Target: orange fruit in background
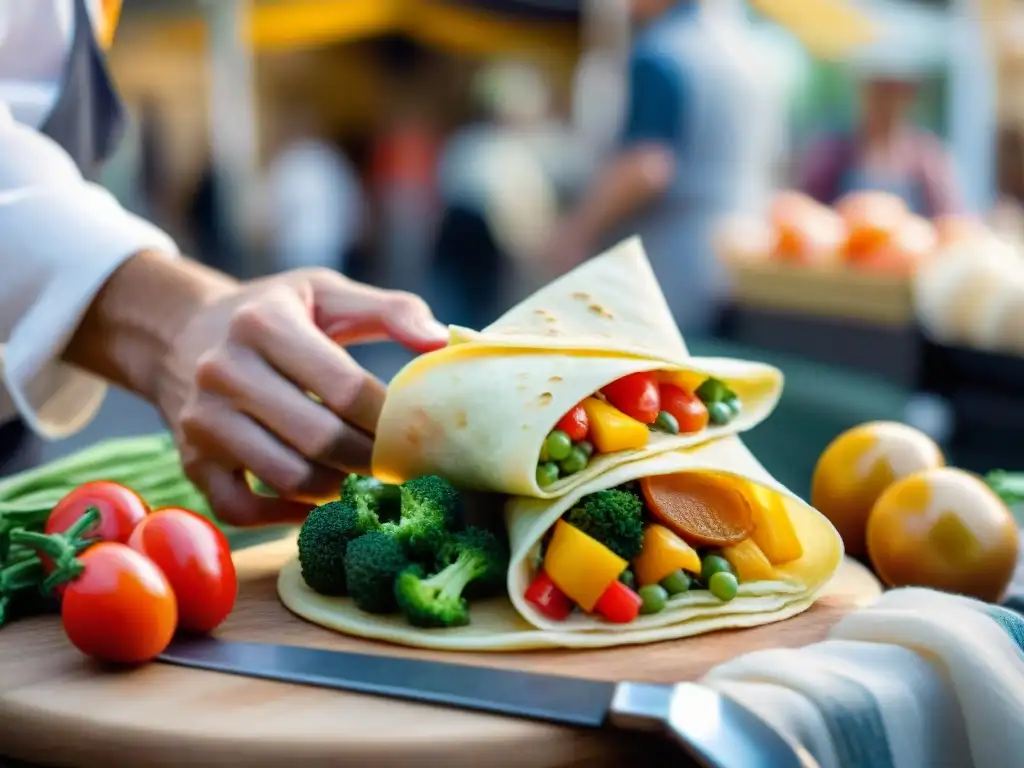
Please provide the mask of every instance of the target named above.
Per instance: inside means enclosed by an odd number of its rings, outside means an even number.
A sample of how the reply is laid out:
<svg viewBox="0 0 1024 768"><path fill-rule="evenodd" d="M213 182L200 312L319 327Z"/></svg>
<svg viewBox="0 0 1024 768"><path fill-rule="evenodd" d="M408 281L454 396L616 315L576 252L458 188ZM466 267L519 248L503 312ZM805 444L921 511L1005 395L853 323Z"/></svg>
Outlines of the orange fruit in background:
<svg viewBox="0 0 1024 768"><path fill-rule="evenodd" d="M933 222L940 245L947 245L988 235L988 230L984 223L972 217L955 215L946 215L935 218Z"/></svg>
<svg viewBox="0 0 1024 768"><path fill-rule="evenodd" d="M836 211L844 221L848 230L848 236L845 249L846 258L853 262L871 256L894 240L896 234L910 214L903 200L897 196L887 192L871 191L861 191L847 194L836 205Z"/></svg>
<svg viewBox="0 0 1024 768"><path fill-rule="evenodd" d="M971 596L991 602L999 602L1010 583L1017 563L1019 542L1017 525L1008 508L980 478L961 470L943 467L925 470L908 476L891 485L876 502L868 520L867 545L872 564L880 578L889 586L920 586Z"/></svg>
<svg viewBox="0 0 1024 768"><path fill-rule="evenodd" d="M865 533L869 515L877 500L888 487L898 480L919 471L945 465L945 460L937 444L921 431L897 422L869 422L843 432L829 444L819 458L812 477L811 504L832 522L842 537L847 553L860 556L866 552Z"/></svg>
<svg viewBox="0 0 1024 768"><path fill-rule="evenodd" d="M908 215L889 241L878 248L875 252L864 254L854 263L859 269L898 276L911 276L920 264L934 255L938 246L938 235L932 223L921 217L914 215Z"/></svg>
<svg viewBox="0 0 1024 768"><path fill-rule="evenodd" d="M835 212L802 193L793 191L784 191L777 194L773 201L770 212L770 222L776 232L775 257L782 261L805 264L820 264L838 261L847 235L844 223Z"/></svg>

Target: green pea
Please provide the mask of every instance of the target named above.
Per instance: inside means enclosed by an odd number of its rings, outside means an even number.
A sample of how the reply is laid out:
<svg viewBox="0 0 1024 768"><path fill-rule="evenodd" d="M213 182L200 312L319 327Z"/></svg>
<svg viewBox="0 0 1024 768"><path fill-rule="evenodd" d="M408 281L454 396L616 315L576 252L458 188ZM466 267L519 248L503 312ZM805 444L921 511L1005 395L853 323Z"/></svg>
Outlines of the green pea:
<svg viewBox="0 0 1024 768"><path fill-rule="evenodd" d="M643 602L640 608L640 613L646 615L659 613L664 610L667 604L668 594L664 588L656 584L654 585L646 585L640 588L638 593Z"/></svg>
<svg viewBox="0 0 1024 768"><path fill-rule="evenodd" d="M707 378L695 391L696 396L707 405L725 400L731 393L729 389L724 382L715 378Z"/></svg>
<svg viewBox="0 0 1024 768"><path fill-rule="evenodd" d="M711 577L716 573L720 572L733 573L733 569L730 563L724 558L718 555L708 555L703 559L701 573L701 580L706 584L710 584Z"/></svg>
<svg viewBox="0 0 1024 768"><path fill-rule="evenodd" d="M589 458L587 454L577 446L572 448L569 456L560 462L561 472L565 475L570 475L581 471L586 468Z"/></svg>
<svg viewBox="0 0 1024 768"><path fill-rule="evenodd" d="M545 462L538 465L536 472L536 479L538 484L541 488L545 488L558 480L560 474L558 465L552 462Z"/></svg>
<svg viewBox="0 0 1024 768"><path fill-rule="evenodd" d="M670 595L674 595L684 593L690 589L691 583L690 577L683 570L678 570L663 579L660 584Z"/></svg>
<svg viewBox="0 0 1024 768"><path fill-rule="evenodd" d="M724 401L731 412L734 418L739 415L742 409L742 404L738 397L733 395Z"/></svg>
<svg viewBox="0 0 1024 768"><path fill-rule="evenodd" d="M576 446L576 448L584 452L588 458L592 456L595 450L593 444L588 441L584 440L579 442Z"/></svg>
<svg viewBox="0 0 1024 768"><path fill-rule="evenodd" d="M720 426L728 424L733 419L733 413L729 406L722 400L717 402L713 402L707 405L709 416L709 420L714 424Z"/></svg>
<svg viewBox="0 0 1024 768"><path fill-rule="evenodd" d="M550 460L557 461L561 461L567 458L572 450L573 446L571 438L564 432L560 430L554 430L547 436L544 447Z"/></svg>
<svg viewBox="0 0 1024 768"><path fill-rule="evenodd" d="M618 580L631 589L635 589L635 579L634 574L628 569L624 571L620 575Z"/></svg>
<svg viewBox="0 0 1024 768"><path fill-rule="evenodd" d="M666 411L660 411L655 422L656 428L664 432L675 435L679 433L679 425L677 419L670 413Z"/></svg>
<svg viewBox="0 0 1024 768"><path fill-rule="evenodd" d="M724 602L730 601L736 597L738 589L738 580L734 574L724 571L720 571L713 574L709 581L709 590L715 597Z"/></svg>

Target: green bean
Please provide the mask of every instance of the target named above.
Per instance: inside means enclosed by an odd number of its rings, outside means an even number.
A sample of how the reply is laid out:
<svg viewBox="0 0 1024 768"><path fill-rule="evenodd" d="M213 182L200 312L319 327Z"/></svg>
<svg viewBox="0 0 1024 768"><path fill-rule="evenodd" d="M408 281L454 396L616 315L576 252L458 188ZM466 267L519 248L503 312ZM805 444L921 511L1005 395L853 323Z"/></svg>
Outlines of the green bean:
<svg viewBox="0 0 1024 768"><path fill-rule="evenodd" d="M141 462L174 450L170 436L165 433L154 435L108 440L91 447L38 467L12 476L0 481L0 498L6 498L13 494L41 489L56 482L67 482L69 477L87 473L101 475L111 471L114 467L123 462Z"/></svg>

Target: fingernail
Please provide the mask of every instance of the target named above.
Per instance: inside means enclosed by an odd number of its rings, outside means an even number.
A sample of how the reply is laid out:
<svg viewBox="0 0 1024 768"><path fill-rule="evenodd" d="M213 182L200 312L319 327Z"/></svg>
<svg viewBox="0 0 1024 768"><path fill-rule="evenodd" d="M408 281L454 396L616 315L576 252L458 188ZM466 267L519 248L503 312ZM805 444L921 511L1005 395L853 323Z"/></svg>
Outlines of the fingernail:
<svg viewBox="0 0 1024 768"><path fill-rule="evenodd" d="M418 328L422 331L424 335L439 340L447 341L449 335L449 331L447 326L432 318L425 318L417 324Z"/></svg>

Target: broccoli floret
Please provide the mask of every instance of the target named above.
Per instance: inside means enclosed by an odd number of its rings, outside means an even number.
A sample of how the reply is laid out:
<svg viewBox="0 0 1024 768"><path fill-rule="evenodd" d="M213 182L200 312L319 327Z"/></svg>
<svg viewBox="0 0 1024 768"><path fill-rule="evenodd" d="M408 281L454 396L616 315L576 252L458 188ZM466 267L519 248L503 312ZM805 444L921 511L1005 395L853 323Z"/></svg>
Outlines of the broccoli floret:
<svg viewBox="0 0 1024 768"><path fill-rule="evenodd" d="M461 506L461 493L447 481L436 475L428 475L405 482L401 487L402 516L419 514L425 512L442 515L446 525L451 526L458 520Z"/></svg>
<svg viewBox="0 0 1024 768"><path fill-rule="evenodd" d="M341 498L355 502L375 512L381 521L389 521L398 519L400 511L400 486L384 483L371 476L360 475L352 473L345 476L341 488Z"/></svg>
<svg viewBox="0 0 1024 768"><path fill-rule="evenodd" d="M472 554L476 563L482 563L483 570L470 581L465 591L466 597L473 599L505 593L510 555L507 543L489 530L475 526L471 526L450 536L440 548L437 563L439 567L449 567L468 552Z"/></svg>
<svg viewBox="0 0 1024 768"><path fill-rule="evenodd" d="M349 543L345 560L345 572L349 593L358 608L368 613L383 614L396 612L397 608L394 588L396 577L410 565L402 546L394 537L383 531L378 530L367 533Z"/></svg>
<svg viewBox="0 0 1024 768"><path fill-rule="evenodd" d="M303 579L310 588L321 594L333 596L345 595L347 591L345 562L347 549L350 542L366 533L381 528L375 513L346 499L326 503L313 509L306 518L298 537L298 555Z"/></svg>
<svg viewBox="0 0 1024 768"><path fill-rule="evenodd" d="M460 493L449 483L438 476L424 476L401 485L401 516L399 522L385 525L385 530L402 543L411 558L426 565L432 565L450 532L457 530L460 524Z"/></svg>
<svg viewBox="0 0 1024 768"><path fill-rule="evenodd" d="M436 574L426 578L422 567L413 566L403 571L395 581L395 597L400 609L410 623L422 628L438 628L463 626L469 623L469 609L464 593L470 585L481 584L485 590L493 590L496 585L503 585L508 565L508 550L493 533L480 528L469 528L452 535L441 548L440 561L444 567Z"/></svg>
<svg viewBox="0 0 1024 768"><path fill-rule="evenodd" d="M643 536L643 503L636 495L622 490L613 489L594 492L584 497L564 516L567 521L604 545L624 559L631 560L640 553Z"/></svg>
<svg viewBox="0 0 1024 768"><path fill-rule="evenodd" d="M428 578L420 565L412 565L399 575L394 584L395 597L401 611L412 625L423 628L446 628L464 626L470 623L468 602L461 596L462 578L455 578L449 569Z"/></svg>

